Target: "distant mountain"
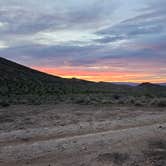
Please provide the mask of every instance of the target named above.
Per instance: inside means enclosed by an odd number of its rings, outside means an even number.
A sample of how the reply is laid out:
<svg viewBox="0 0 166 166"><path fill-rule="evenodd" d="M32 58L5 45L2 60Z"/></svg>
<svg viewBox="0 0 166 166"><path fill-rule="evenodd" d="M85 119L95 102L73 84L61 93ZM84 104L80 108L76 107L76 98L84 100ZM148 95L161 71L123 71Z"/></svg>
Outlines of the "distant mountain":
<svg viewBox="0 0 166 166"><path fill-rule="evenodd" d="M166 86L166 83L159 83L159 85L164 86Z"/></svg>
<svg viewBox="0 0 166 166"><path fill-rule="evenodd" d="M129 82L112 82L115 84L120 85L124 85L135 86L139 85L139 83Z"/></svg>
<svg viewBox="0 0 166 166"><path fill-rule="evenodd" d="M145 82L140 84L137 86L144 87L157 87L161 86L161 85L148 82Z"/></svg>
<svg viewBox="0 0 166 166"><path fill-rule="evenodd" d="M132 82L112 82L115 84L120 85L124 85L137 86L143 84L146 84L144 83L140 83L142 84ZM153 83L153 84L157 85L166 86L166 83ZM148 83L151 84L152 84L152 83Z"/></svg>

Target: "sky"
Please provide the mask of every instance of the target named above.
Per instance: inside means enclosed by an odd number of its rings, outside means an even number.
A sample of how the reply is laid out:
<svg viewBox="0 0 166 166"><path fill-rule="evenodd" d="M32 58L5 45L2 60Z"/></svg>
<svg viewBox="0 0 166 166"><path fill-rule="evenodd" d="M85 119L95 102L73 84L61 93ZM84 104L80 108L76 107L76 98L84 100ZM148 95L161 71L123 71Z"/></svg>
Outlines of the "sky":
<svg viewBox="0 0 166 166"><path fill-rule="evenodd" d="M46 0L0 0L0 56L41 71L67 78L76 78L94 81L119 82L152 82L157 83L166 81L166 0Z"/></svg>

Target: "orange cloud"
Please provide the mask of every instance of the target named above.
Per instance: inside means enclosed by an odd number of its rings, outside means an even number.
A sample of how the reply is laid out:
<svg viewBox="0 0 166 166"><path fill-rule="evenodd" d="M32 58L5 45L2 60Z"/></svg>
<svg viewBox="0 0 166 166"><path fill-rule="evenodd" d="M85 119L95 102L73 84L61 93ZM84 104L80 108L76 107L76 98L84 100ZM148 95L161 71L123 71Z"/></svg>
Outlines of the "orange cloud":
<svg viewBox="0 0 166 166"><path fill-rule="evenodd" d="M111 71L113 72L107 71L103 71L87 70L86 68L82 69L79 67L61 67L57 68L47 67L39 67L35 66L34 69L47 73L65 78L73 78L73 77L81 79L93 81L97 82L101 81L110 82L147 82L155 82L157 83L166 81L166 77L156 77L153 73L147 72L143 72L125 71Z"/></svg>

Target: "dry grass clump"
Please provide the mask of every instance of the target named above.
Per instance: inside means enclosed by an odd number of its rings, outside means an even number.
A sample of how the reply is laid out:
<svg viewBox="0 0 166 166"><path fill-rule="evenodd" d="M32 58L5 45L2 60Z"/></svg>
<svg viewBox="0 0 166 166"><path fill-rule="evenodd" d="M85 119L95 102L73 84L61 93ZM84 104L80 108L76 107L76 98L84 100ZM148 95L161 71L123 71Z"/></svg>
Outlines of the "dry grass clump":
<svg viewBox="0 0 166 166"><path fill-rule="evenodd" d="M164 98L153 98L155 99L151 100L150 105L153 106L162 107L166 107L166 99Z"/></svg>

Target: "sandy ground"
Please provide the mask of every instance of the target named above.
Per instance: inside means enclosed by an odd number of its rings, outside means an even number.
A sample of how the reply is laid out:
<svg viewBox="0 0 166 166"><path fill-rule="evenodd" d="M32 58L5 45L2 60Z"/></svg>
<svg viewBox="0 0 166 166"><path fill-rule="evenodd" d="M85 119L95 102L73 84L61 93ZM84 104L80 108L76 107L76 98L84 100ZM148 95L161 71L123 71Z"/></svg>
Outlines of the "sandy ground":
<svg viewBox="0 0 166 166"><path fill-rule="evenodd" d="M22 106L13 106L0 109L0 166L22 166L26 165L33 166L113 166L166 166L166 112L165 108L153 108L114 106L104 105L96 106L74 105L58 104L60 105Z"/></svg>

